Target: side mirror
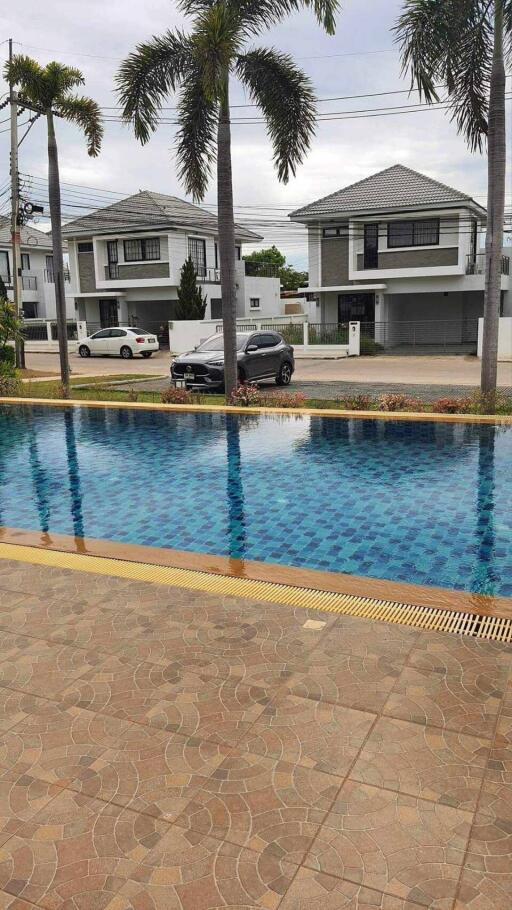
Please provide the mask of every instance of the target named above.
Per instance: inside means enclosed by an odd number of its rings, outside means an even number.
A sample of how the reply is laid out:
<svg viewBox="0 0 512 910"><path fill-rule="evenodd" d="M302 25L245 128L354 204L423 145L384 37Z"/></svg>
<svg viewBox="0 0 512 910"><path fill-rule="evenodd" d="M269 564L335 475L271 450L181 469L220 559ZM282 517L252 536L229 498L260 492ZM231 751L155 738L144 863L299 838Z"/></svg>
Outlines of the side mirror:
<svg viewBox="0 0 512 910"><path fill-rule="evenodd" d="M258 346L254 344L250 344L252 345L248 345L246 349L246 353L254 353L258 351Z"/></svg>

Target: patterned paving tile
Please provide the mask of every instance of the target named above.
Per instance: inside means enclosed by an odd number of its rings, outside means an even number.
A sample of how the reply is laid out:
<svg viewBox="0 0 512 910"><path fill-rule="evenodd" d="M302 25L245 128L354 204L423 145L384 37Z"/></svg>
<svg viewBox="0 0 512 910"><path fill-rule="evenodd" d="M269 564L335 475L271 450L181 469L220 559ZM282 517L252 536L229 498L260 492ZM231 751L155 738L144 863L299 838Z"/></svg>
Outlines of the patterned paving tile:
<svg viewBox="0 0 512 910"><path fill-rule="evenodd" d="M489 760L479 803L480 810L493 818L498 817L505 819L512 825L512 706L507 703L498 721L495 738Z"/></svg>
<svg viewBox="0 0 512 910"><path fill-rule="evenodd" d="M96 671L91 672L67 688L62 694L64 704L112 714L119 718L153 726L187 736L195 735L233 746L258 717L271 697L264 688L244 686L235 680L216 680L191 671L178 672L174 666L163 667L145 662L136 663L123 658L114 657L109 659Z"/></svg>
<svg viewBox="0 0 512 910"><path fill-rule="evenodd" d="M153 632L154 620L145 614L134 610L124 609L115 610L111 608L99 607L89 608L84 611L84 615L78 619L60 626L52 632L49 639L84 648L94 648L110 654L123 652L134 641L142 651L142 643L151 638ZM144 659L141 653L140 658Z"/></svg>
<svg viewBox="0 0 512 910"><path fill-rule="evenodd" d="M84 601L65 598L53 598L50 593L50 597L25 597L22 602L10 611L0 611L0 628L9 629L18 633L23 633L41 639L47 639L56 628L79 619L87 614L90 609L89 605Z"/></svg>
<svg viewBox="0 0 512 910"><path fill-rule="evenodd" d="M349 780L344 785L304 862L308 868L334 875L436 910L451 910L472 820L472 814L454 808L354 782Z"/></svg>
<svg viewBox="0 0 512 910"><path fill-rule="evenodd" d="M61 792L57 786L23 771L24 770L15 766L7 769L0 768L0 844L4 843L19 830L23 822L30 820L57 795Z"/></svg>
<svg viewBox="0 0 512 910"><path fill-rule="evenodd" d="M468 636L445 634L441 634L437 632L423 632L418 638L411 656L411 663L418 668L431 669L441 673L452 674L461 674L466 670L474 671L480 666L482 670L489 664L493 665L501 664L510 668L512 661L512 650L509 645L500 643L472 638Z"/></svg>
<svg viewBox="0 0 512 910"><path fill-rule="evenodd" d="M388 623L373 623L357 617L341 616L337 620L335 625L323 639L319 649L326 653L335 654L340 651L361 657L375 656L386 656L390 658L406 657L417 640L419 634L416 630Z"/></svg>
<svg viewBox="0 0 512 910"><path fill-rule="evenodd" d="M300 863L313 838L331 806L343 779L285 762L277 762L257 755L233 752L209 778L177 819L179 825L258 851L266 850L295 863Z"/></svg>
<svg viewBox="0 0 512 910"><path fill-rule="evenodd" d="M380 718L365 744L350 776L357 781L440 802L444 804L470 810L475 809L490 749L490 741L441 729L389 718Z"/></svg>
<svg viewBox="0 0 512 910"><path fill-rule="evenodd" d="M6 587L0 586L0 611L8 611L22 602L26 595L14 589L12 590Z"/></svg>
<svg viewBox="0 0 512 910"><path fill-rule="evenodd" d="M186 738L147 727L132 724L121 734L116 749L108 749L80 773L71 786L74 790L95 798L125 806L135 811L147 813L157 818L173 821L229 753L229 749L214 743L193 738Z"/></svg>
<svg viewBox="0 0 512 910"><path fill-rule="evenodd" d="M31 714L35 713L46 704L46 700L27 693L22 692L0 687L0 734L15 726Z"/></svg>
<svg viewBox="0 0 512 910"><path fill-rule="evenodd" d="M117 895L108 905L107 910L220 910L225 907L231 910L276 910L296 871L296 867L270 852L258 853L191 831L185 831L173 825L163 839L135 870Z"/></svg>
<svg viewBox="0 0 512 910"><path fill-rule="evenodd" d="M320 771L343 776L347 774L375 719L375 715L329 703L316 701L286 694L276 698L264 710L247 735L242 738L237 748L272 758L300 764Z"/></svg>
<svg viewBox="0 0 512 910"><path fill-rule="evenodd" d="M305 868L301 868L279 907L279 910L419 910L420 905L395 896L382 893L351 882Z"/></svg>
<svg viewBox="0 0 512 910"><path fill-rule="evenodd" d="M498 666L488 666L484 672L467 672L463 678L434 672L430 669L420 669L410 666L404 669L393 692L386 703L384 714L423 724L433 725L459 731L467 734L488 737L493 735L497 714L501 703L504 682L502 669Z"/></svg>
<svg viewBox="0 0 512 910"><path fill-rule="evenodd" d="M0 910L34 910L35 905L27 903L27 902L5 892L0 892Z"/></svg>
<svg viewBox="0 0 512 910"><path fill-rule="evenodd" d="M29 648L34 645L34 638L11 631L4 630L0 628L0 660L12 659L16 659L25 651Z"/></svg>
<svg viewBox="0 0 512 910"><path fill-rule="evenodd" d="M19 773L28 773L42 780L66 786L93 764L107 748L116 748L123 739L122 735L127 727L127 723L110 716L97 714L74 707L66 708L60 703L39 701L35 711L0 737L0 763L7 767L16 768Z"/></svg>
<svg viewBox="0 0 512 910"><path fill-rule="evenodd" d="M455 906L459 910L507 910L512 906L512 827L510 822L498 817L492 820L482 813L478 813L473 827L461 883L458 900Z"/></svg>
<svg viewBox="0 0 512 910"><path fill-rule="evenodd" d="M294 673L287 684L292 694L302 697L339 704L365 711L378 712L382 709L401 672L403 661L391 660L385 656L363 658L340 653L336 655L318 655L314 651L312 657L306 661L303 669Z"/></svg>
<svg viewBox="0 0 512 910"><path fill-rule="evenodd" d="M48 697L53 697L73 681L85 674L105 660L105 656L95 652L47 642L42 640L34 640L34 643L19 656L0 663L0 686L21 690L37 695L43 694Z"/></svg>
<svg viewBox="0 0 512 910"><path fill-rule="evenodd" d="M127 880L134 869L159 842L168 829L167 825L150 817L64 790L31 820L22 824L15 835L0 848L0 889L49 910L80 908L102 910Z"/></svg>

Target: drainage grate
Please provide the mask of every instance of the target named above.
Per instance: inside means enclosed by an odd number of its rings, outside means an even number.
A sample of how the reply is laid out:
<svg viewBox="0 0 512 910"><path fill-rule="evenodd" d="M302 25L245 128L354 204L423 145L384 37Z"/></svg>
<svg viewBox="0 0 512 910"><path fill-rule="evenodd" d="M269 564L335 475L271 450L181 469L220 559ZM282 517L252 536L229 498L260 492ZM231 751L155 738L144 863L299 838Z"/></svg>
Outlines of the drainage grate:
<svg viewBox="0 0 512 910"><path fill-rule="evenodd" d="M470 613L316 590L178 568L160 566L17 545L0 543L0 559L4 559L97 574L114 576L157 584L162 584L224 596L242 597L285 605L354 616L427 630L452 633L506 643L512 643L512 620L504 617L478 615Z"/></svg>

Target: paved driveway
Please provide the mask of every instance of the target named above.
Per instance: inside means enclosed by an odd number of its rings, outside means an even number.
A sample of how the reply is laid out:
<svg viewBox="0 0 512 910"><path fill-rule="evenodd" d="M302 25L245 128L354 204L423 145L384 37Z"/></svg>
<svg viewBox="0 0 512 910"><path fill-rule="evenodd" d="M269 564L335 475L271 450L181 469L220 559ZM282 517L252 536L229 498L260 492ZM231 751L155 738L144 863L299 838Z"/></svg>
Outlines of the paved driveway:
<svg viewBox="0 0 512 910"><path fill-rule="evenodd" d="M459 386L479 386L480 362L477 358L468 356L412 357L402 357L346 358L341 360L297 359L295 377L295 384L305 382L331 382L372 384L377 383L388 384ZM148 360L137 358L130 361L123 361L118 358L91 358L84 360L72 354L70 360L73 374L89 375L111 375L117 373L147 374L164 376L168 374L170 354L166 351L161 351ZM58 356L51 354L27 354L27 364L28 368L57 373L59 369ZM499 381L502 386L512 387L512 363L500 363L499 368Z"/></svg>

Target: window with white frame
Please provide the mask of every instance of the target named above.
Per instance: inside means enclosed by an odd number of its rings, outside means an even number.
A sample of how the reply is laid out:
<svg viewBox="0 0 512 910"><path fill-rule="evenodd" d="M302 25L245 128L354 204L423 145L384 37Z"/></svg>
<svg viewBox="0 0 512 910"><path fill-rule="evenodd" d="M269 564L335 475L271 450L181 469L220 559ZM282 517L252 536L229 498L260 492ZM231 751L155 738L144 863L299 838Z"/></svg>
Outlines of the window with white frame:
<svg viewBox="0 0 512 910"><path fill-rule="evenodd" d="M260 309L260 298L256 297L251 297L250 300L250 308L251 310L256 309Z"/></svg>
<svg viewBox="0 0 512 910"><path fill-rule="evenodd" d="M22 271L29 271L30 269L30 255L27 253L22 253L21 256L21 265Z"/></svg>
<svg viewBox="0 0 512 910"><path fill-rule="evenodd" d="M146 238L130 239L124 240L124 256L125 262L148 261L160 260L160 237L152 237Z"/></svg>
<svg viewBox="0 0 512 910"><path fill-rule="evenodd" d="M188 252L189 256L192 260L197 277L204 278L206 275L206 241L202 238L188 237Z"/></svg>

